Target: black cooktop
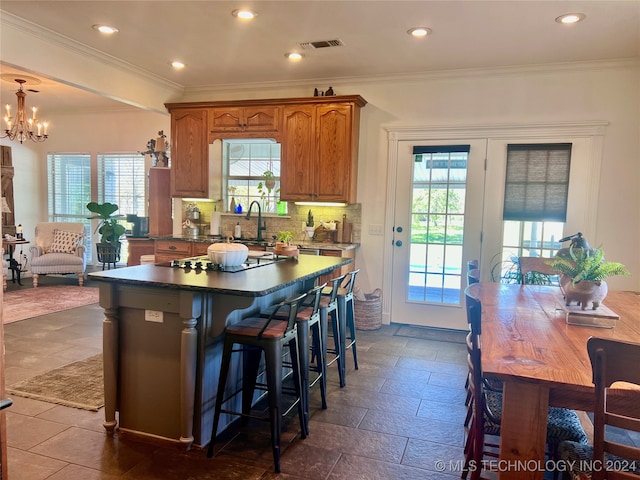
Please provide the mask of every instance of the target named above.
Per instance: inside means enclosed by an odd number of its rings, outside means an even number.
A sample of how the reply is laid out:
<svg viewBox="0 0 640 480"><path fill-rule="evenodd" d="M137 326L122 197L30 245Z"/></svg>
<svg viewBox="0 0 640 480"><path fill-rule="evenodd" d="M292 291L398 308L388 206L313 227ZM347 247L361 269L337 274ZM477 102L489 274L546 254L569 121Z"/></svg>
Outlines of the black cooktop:
<svg viewBox="0 0 640 480"><path fill-rule="evenodd" d="M181 268L185 270L208 271L217 271L233 273L267 265L285 260L287 258L277 258L271 254L257 257L249 257L242 265L224 267L213 263L207 256L202 256L173 260L167 265L173 268Z"/></svg>

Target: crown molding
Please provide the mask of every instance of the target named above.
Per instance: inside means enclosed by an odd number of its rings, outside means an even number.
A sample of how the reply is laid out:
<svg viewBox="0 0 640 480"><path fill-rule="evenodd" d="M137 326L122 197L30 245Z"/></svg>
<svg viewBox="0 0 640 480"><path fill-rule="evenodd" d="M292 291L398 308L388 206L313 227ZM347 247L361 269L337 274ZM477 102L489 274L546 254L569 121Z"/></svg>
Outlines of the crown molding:
<svg viewBox="0 0 640 480"><path fill-rule="evenodd" d="M117 69L142 78L163 88L167 88L182 91L184 86L157 75L84 44L39 25L14 15L5 11L0 8L0 28L8 27L12 27L25 34L29 35L46 42L58 45L64 49L86 58L90 58L112 68Z"/></svg>

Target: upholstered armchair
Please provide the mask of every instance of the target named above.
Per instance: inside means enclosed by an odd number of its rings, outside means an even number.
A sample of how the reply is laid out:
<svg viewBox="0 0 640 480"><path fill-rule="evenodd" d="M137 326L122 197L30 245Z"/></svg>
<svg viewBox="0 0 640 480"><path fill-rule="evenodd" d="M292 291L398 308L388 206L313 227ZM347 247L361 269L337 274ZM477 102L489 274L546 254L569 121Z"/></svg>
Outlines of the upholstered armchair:
<svg viewBox="0 0 640 480"><path fill-rule="evenodd" d="M30 246L31 258L31 269L33 277L33 286L37 288L39 275L54 274L78 274L79 286L83 286L86 263L84 258L85 250L84 242L85 234L84 224L71 222L45 222L36 224L34 246Z"/></svg>

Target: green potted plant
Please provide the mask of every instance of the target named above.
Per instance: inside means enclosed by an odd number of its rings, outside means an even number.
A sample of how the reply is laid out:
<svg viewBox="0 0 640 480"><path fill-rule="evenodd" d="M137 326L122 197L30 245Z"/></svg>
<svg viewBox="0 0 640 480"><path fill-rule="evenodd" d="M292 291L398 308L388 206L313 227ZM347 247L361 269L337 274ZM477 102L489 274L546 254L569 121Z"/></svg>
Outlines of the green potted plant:
<svg viewBox="0 0 640 480"><path fill-rule="evenodd" d="M119 260L121 244L119 239L124 234L126 230L124 226L118 222L118 219L126 217L123 215L114 213L119 209L118 205L107 202L100 204L96 202L89 202L86 208L95 215L86 218L91 219L99 219L100 221L96 230L100 235L100 242L96 244L98 256L98 261L104 264L112 263L114 264Z"/></svg>
<svg viewBox="0 0 640 480"><path fill-rule="evenodd" d="M566 305L571 305L572 301L576 300L584 311L589 302L593 302L593 309L597 308L608 292L608 288L604 279L614 276L630 274L621 263L605 261L603 249L599 248L592 249L584 248L575 248L572 244L569 248L569 257L557 257L547 262L550 266L560 274L560 282L565 298Z"/></svg>
<svg viewBox="0 0 640 480"><path fill-rule="evenodd" d="M312 239L314 235L315 231L314 224L314 219L313 214L311 208L308 212L306 223L305 232L306 236L310 239Z"/></svg>

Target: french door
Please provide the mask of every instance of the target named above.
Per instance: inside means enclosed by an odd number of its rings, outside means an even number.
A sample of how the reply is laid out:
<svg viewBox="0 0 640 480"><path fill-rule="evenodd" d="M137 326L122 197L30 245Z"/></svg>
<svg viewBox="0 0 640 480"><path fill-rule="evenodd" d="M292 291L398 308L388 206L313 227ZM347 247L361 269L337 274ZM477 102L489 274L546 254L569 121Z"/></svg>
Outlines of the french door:
<svg viewBox="0 0 640 480"><path fill-rule="evenodd" d="M455 142L402 140L397 143L396 187L393 217L392 278L391 322L460 330L467 328L463 295L466 284L466 261L480 258L484 189L484 177L487 143L486 139L455 139Z"/></svg>

